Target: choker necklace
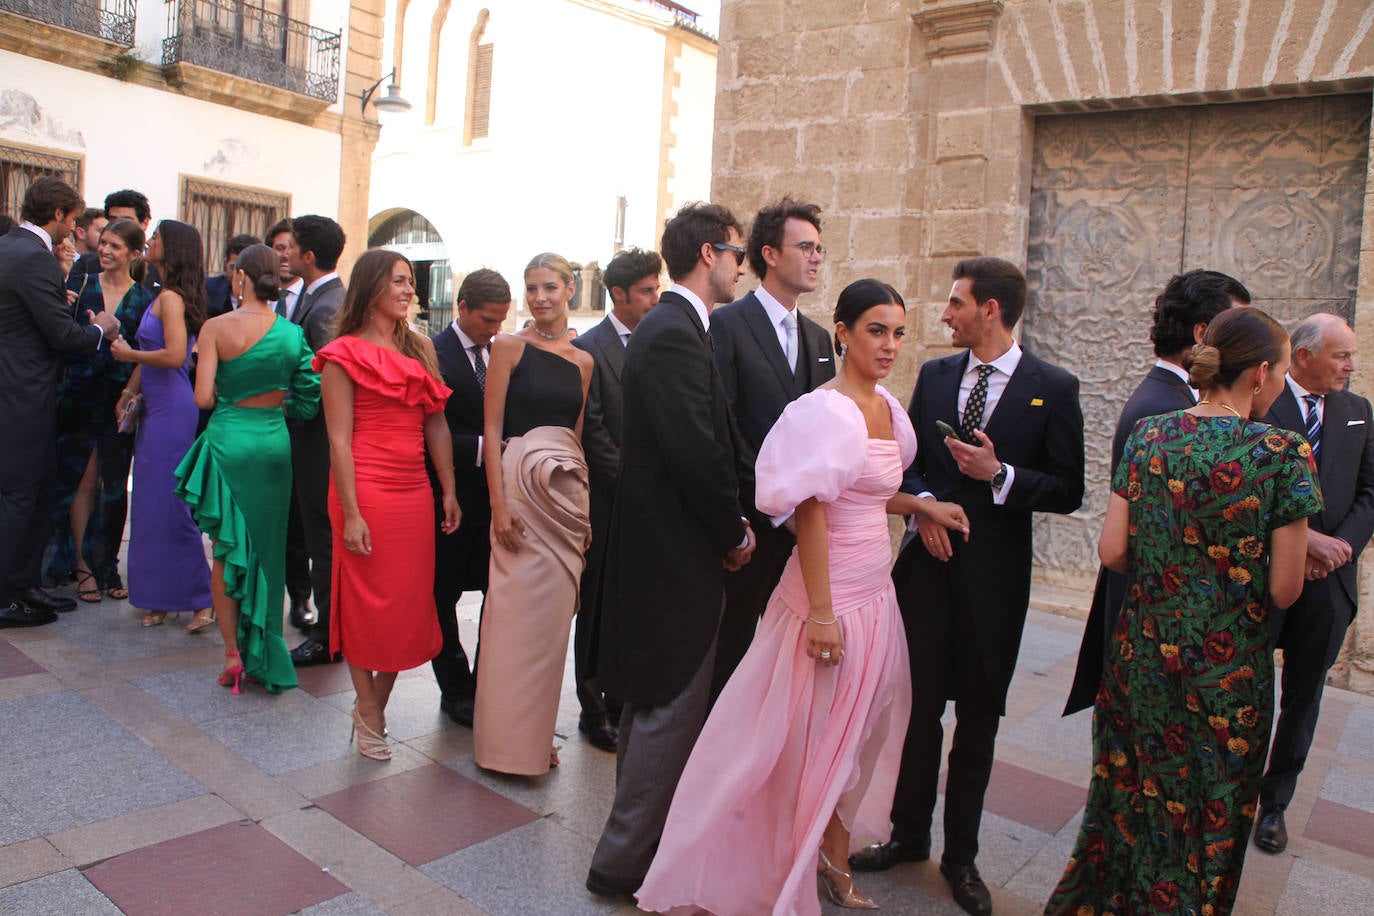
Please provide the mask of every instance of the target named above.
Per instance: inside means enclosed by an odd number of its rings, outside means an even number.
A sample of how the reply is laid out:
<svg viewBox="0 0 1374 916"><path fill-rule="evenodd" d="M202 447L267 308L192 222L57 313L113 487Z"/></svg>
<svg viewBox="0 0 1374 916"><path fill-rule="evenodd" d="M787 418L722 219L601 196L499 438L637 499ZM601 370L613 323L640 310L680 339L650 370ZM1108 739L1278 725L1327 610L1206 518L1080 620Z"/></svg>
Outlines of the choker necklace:
<svg viewBox="0 0 1374 916"><path fill-rule="evenodd" d="M567 327L561 332L557 334L548 334L539 329L536 325L531 325L532 329L542 338L548 340L557 340L567 335L569 328Z"/></svg>
<svg viewBox="0 0 1374 916"><path fill-rule="evenodd" d="M1236 418L1243 419L1242 415L1230 405L1223 403L1210 401L1206 398L1197 402L1199 406L1205 405L1221 407L1233 414Z"/></svg>

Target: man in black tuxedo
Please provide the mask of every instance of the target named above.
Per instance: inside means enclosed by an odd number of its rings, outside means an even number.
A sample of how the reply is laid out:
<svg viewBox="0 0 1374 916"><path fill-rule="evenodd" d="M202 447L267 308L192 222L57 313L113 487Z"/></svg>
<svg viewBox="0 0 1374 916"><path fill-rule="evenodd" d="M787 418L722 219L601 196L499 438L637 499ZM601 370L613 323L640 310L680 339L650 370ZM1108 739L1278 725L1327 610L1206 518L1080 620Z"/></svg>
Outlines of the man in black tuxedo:
<svg viewBox="0 0 1374 916"><path fill-rule="evenodd" d="M239 307L230 290L230 281L235 269L238 255L248 247L262 243L260 239L250 234L238 234L228 239L221 275L208 277L205 282L207 298L207 317L216 317Z"/></svg>
<svg viewBox="0 0 1374 916"><path fill-rule="evenodd" d="M726 576L726 602L719 635L711 692L713 703L747 650L758 623L796 541L789 529L758 513L754 503L754 465L762 443L788 403L833 378L836 371L830 333L800 312L798 297L815 289L824 251L820 241L820 207L786 198L756 214L747 245L749 265L761 282L759 288L713 313L710 331L716 360L739 431L740 497L759 543L750 564Z"/></svg>
<svg viewBox="0 0 1374 916"><path fill-rule="evenodd" d="M941 718L949 698L955 701L956 722L945 793L943 873L952 887L955 901L969 913L991 913L991 896L974 863L984 796L993 764L995 739L1017 656L1029 600L1032 559L1031 521L1034 511L1070 513L1080 506L1084 490L1084 436L1076 377L1020 348L1011 335L1027 299L1025 280L1017 266L998 258L978 257L956 263L949 303L942 316L963 352L921 365L909 412L918 437L918 454L903 480L902 491L959 503L969 516L969 540L952 540L943 527L926 526L900 553L892 573L906 628L912 675L913 705L893 808L892 841L859 851L849 859L857 870L883 870L898 862L928 859L943 737ZM958 437L945 438L935 424L940 420L958 429Z"/></svg>
<svg viewBox="0 0 1374 916"><path fill-rule="evenodd" d="M622 708L618 700L604 694L595 676L595 653L600 625L601 581L614 496L619 475L620 447L623 437L623 406L622 375L626 348L632 332L658 301L662 258L655 252L632 248L616 253L602 274L613 305L604 320L572 343L594 357L594 368L586 403L582 441L589 472L592 538L580 584L580 608L576 619L574 645L575 676L580 707L579 730L592 745L608 752L617 750L617 728Z"/></svg>
<svg viewBox="0 0 1374 916"><path fill-rule="evenodd" d="M1292 356L1287 389L1273 404L1266 421L1306 435L1315 453L1324 504L1323 512L1309 519L1306 581L1299 599L1285 611L1271 611L1271 632L1283 653L1282 688L1278 721L1260 791L1260 809L1254 837L1255 846L1268 853L1281 853L1288 843L1284 813L1294 794L1314 736L1326 673L1338 656L1349 625L1358 609L1357 565L1360 554L1374 533L1374 418L1369 400L1345 390L1355 366L1356 335L1341 317L1320 313L1303 321L1291 335Z"/></svg>
<svg viewBox="0 0 1374 916"><path fill-rule="evenodd" d="M34 182L23 197L20 223L0 240L0 406L0 440L8 445L0 451L0 628L42 625L53 621L57 610L72 610L76 603L50 595L39 587L42 553L51 537L55 490L57 387L64 353L91 353L118 333L119 323L109 312L88 313L89 326L81 326L73 319L64 288L64 276L52 250L71 234L84 205L80 195L57 178L41 178Z"/></svg>
<svg viewBox="0 0 1374 916"><path fill-rule="evenodd" d="M509 284L497 271L484 268L468 273L458 290L457 316L450 326L432 338L442 378L452 392L444 411L452 439L455 470L455 491L463 518L457 530L446 534L438 527L443 520L441 493L435 479L436 521L436 552L434 594L444 645L431 663L441 694L440 709L458 724L472 728L475 687L475 663L471 668L461 643L455 606L464 591L487 591L490 554L490 501L486 475L482 463L485 382L491 340L499 334L513 301Z"/></svg>
<svg viewBox="0 0 1374 916"><path fill-rule="evenodd" d="M329 653L329 621L332 538L327 503L330 464L328 439L323 412L311 419L290 421L294 489L309 558L317 618L305 632L305 640L290 652L293 663L298 666L330 663L338 660ZM334 338L335 315L347 293L335 268L345 245L345 234L337 222L324 216L308 215L292 219L291 271L305 282L305 288L289 319L302 327L306 341L317 352Z"/></svg>
<svg viewBox="0 0 1374 916"><path fill-rule="evenodd" d="M1109 475L1120 461L1127 438L1141 419L1193 407L1198 397L1189 384L1183 358L1201 338L1213 317L1236 305L1250 304L1250 293L1238 280L1219 272L1199 269L1173 276L1155 302L1150 336L1157 360L1129 398L1117 421L1112 442ZM1100 568L1079 652L1075 676L1063 714L1068 715L1093 706L1105 665L1105 653L1111 652L1112 636L1126 593L1126 577L1104 566Z"/></svg>
<svg viewBox="0 0 1374 916"><path fill-rule="evenodd" d="M604 690L625 703L620 722L615 800L589 868L586 887L599 896L628 897L641 885L659 840L678 780L705 719L717 628L722 606L724 572L747 562L755 544L739 503L733 425L723 384L713 362L707 330L713 305L731 301L745 256L739 224L726 208L712 204L687 204L665 225L660 250L674 284L636 328L626 352L623 372L624 422L620 471L607 546L598 673Z"/></svg>

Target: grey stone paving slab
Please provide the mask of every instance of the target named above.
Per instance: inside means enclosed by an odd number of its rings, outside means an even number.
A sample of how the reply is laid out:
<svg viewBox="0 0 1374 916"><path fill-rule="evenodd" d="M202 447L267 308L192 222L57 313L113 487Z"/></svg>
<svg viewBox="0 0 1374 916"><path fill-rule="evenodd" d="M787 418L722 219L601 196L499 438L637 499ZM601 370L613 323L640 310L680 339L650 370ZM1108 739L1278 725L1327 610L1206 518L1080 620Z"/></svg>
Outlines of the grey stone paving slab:
<svg viewBox="0 0 1374 916"><path fill-rule="evenodd" d="M534 913L568 916L601 916L615 911L621 903L601 901L583 888L595 843L545 818L520 827L422 866L420 871L496 916L527 916Z"/></svg>
<svg viewBox="0 0 1374 916"><path fill-rule="evenodd" d="M1350 710L1342 736L1338 746L1338 753L1374 762L1374 707L1356 706Z"/></svg>
<svg viewBox="0 0 1374 916"><path fill-rule="evenodd" d="M217 678L222 666L201 666L135 679L131 683L153 696L188 721L198 725L212 721L259 711L286 707L313 708L314 698L300 690L289 690L277 695L269 694L259 686L244 682L240 695L234 695L230 689L218 684Z"/></svg>
<svg viewBox="0 0 1374 916"><path fill-rule="evenodd" d="M1339 766L1333 766L1329 770L1320 792L1322 798L1374 814L1374 778Z"/></svg>
<svg viewBox="0 0 1374 916"><path fill-rule="evenodd" d="M121 725L93 704L71 690L0 701L0 772L18 764L76 748L100 746L103 742L130 735Z"/></svg>
<svg viewBox="0 0 1374 916"><path fill-rule="evenodd" d="M143 612L123 604L107 601L99 605L81 605L76 612L61 615L53 626L61 637L106 664L118 663L184 651L195 646L190 640L198 639L184 630L184 624L190 621L190 614L170 615L163 626L145 628L139 625Z"/></svg>
<svg viewBox="0 0 1374 916"><path fill-rule="evenodd" d="M405 741L431 734L453 725L447 716L439 710L440 692L437 685L426 670L426 676L398 678L387 706L386 724L389 737L395 741ZM351 689L327 696L321 701L349 716L355 696Z"/></svg>
<svg viewBox="0 0 1374 916"><path fill-rule="evenodd" d="M350 892L298 911L299 916L372 916L386 912L359 894Z"/></svg>
<svg viewBox="0 0 1374 916"><path fill-rule="evenodd" d="M34 916L119 916L120 910L75 869L71 869L0 889L0 913Z"/></svg>
<svg viewBox="0 0 1374 916"><path fill-rule="evenodd" d="M1052 836L1016 822L985 811L982 817L978 841L979 847L977 862L981 875L989 885L1003 887L1042 849L1052 842Z"/></svg>
<svg viewBox="0 0 1374 916"><path fill-rule="evenodd" d="M1028 622L1024 630L1017 665L1018 673L1034 672L1042 674L1064 659L1078 652L1082 635Z"/></svg>
<svg viewBox="0 0 1374 916"><path fill-rule="evenodd" d="M1331 916L1331 914L1369 912L1374 903L1374 881L1312 860L1297 858L1294 862L1284 891L1276 911L1284 916Z"/></svg>
<svg viewBox="0 0 1374 916"><path fill-rule="evenodd" d="M1062 716L1063 698L1056 698L1012 726L1001 730L998 737L999 743L1005 741L1080 768L1086 773L1092 766L1092 715L1087 711L1066 718Z"/></svg>
<svg viewBox="0 0 1374 916"><path fill-rule="evenodd" d="M1002 886L1008 891L1030 900L1040 902L1048 900L1063 874L1077 838L1082 817L1075 817L1053 837L1040 847L1032 857L1008 880Z"/></svg>
<svg viewBox="0 0 1374 916"><path fill-rule="evenodd" d="M4 785L0 783L0 847L41 836L41 834L28 818L4 800Z"/></svg>
<svg viewBox="0 0 1374 916"><path fill-rule="evenodd" d="M275 776L353 753L348 744L350 717L326 703L306 697L309 702L297 702L291 697L284 703L270 703L250 712L209 721L201 724L202 729L266 773Z"/></svg>

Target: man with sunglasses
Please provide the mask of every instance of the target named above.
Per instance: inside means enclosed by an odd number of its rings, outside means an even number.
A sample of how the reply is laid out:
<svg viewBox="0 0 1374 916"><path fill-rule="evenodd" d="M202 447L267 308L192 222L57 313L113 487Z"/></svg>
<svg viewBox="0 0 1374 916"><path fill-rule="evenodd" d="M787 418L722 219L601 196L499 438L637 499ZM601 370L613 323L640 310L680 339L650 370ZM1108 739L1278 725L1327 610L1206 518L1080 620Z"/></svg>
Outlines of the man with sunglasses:
<svg viewBox="0 0 1374 916"><path fill-rule="evenodd" d="M836 370L830 334L803 314L797 304L801 295L815 290L824 252L818 206L787 197L757 213L747 243L748 264L761 282L757 289L713 312L710 330L714 355L739 432L740 499L759 543L750 564L726 576L726 595L710 695L713 704L750 645L758 622L783 571L796 539L787 528L758 513L754 503L754 463L764 439L790 402L835 377Z"/></svg>

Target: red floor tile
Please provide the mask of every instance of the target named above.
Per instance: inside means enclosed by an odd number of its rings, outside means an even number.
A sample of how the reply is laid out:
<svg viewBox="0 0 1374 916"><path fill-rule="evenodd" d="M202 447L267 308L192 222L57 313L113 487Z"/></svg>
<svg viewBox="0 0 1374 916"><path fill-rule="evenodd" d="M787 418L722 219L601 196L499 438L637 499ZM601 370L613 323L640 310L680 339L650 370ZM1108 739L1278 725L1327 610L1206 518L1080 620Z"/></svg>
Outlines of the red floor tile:
<svg viewBox="0 0 1374 916"><path fill-rule="evenodd" d="M290 913L346 893L349 889L268 831L253 823L240 822L217 827L129 852L88 868L83 874L123 912L151 916L194 913L242 916Z"/></svg>
<svg viewBox="0 0 1374 916"><path fill-rule="evenodd" d="M1347 850L1368 858L1374 858L1374 815L1367 812L1324 799L1318 799L1302 832L1306 838Z"/></svg>
<svg viewBox="0 0 1374 916"><path fill-rule="evenodd" d="M1086 789L998 760L994 765L988 790L985 799L985 809L1045 833L1055 834L1069 822L1085 804L1087 794Z"/></svg>
<svg viewBox="0 0 1374 916"><path fill-rule="evenodd" d="M44 672L48 671L6 640L0 638L0 679L8 678Z"/></svg>
<svg viewBox="0 0 1374 916"><path fill-rule="evenodd" d="M347 663L325 665L317 665L297 668L296 672L301 690L315 697L322 697L352 689L352 684Z"/></svg>
<svg viewBox="0 0 1374 916"><path fill-rule="evenodd" d="M537 819L536 813L441 765L434 764L354 786L316 800L317 805L414 867L418 866Z"/></svg>

